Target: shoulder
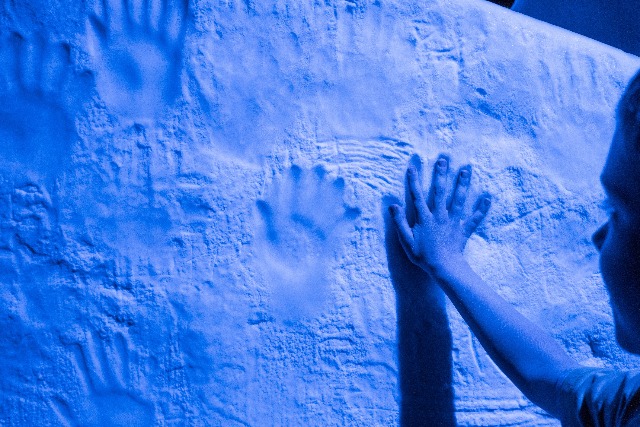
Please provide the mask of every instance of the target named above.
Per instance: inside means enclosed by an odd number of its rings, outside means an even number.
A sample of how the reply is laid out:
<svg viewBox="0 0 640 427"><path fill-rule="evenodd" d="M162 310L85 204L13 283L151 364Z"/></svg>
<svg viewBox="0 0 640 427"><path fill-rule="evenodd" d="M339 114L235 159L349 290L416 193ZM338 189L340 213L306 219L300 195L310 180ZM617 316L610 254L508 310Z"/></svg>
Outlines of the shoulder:
<svg viewBox="0 0 640 427"><path fill-rule="evenodd" d="M558 383L557 387L562 401L562 412L561 419L563 426L640 426L640 370L628 371L621 371L593 368L578 368L567 372Z"/></svg>

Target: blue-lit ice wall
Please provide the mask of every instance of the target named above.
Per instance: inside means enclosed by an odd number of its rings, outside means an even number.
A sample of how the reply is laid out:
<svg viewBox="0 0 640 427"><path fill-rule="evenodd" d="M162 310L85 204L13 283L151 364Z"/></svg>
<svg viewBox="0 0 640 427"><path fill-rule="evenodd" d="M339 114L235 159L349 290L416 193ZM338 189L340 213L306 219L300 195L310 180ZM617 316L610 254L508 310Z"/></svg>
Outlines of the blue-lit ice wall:
<svg viewBox="0 0 640 427"><path fill-rule="evenodd" d="M639 366L615 346L609 308L589 236L605 215L597 208L602 195L597 179L613 132L615 103L640 61L617 50L481 1L272 1L100 0L3 1L0 17L0 425L252 425L393 425L425 413L430 419L462 425L559 425L525 400L491 362L453 309L436 292L429 301L397 300L385 246L384 203L403 194L403 170L414 152L431 163L440 152L451 153L454 163L472 162L476 189L494 194L493 209L482 230L468 242L467 257L482 277L521 312L550 331L578 361L594 366ZM411 270L401 268L393 277L411 281ZM423 364L411 364L411 351L426 358Z"/></svg>

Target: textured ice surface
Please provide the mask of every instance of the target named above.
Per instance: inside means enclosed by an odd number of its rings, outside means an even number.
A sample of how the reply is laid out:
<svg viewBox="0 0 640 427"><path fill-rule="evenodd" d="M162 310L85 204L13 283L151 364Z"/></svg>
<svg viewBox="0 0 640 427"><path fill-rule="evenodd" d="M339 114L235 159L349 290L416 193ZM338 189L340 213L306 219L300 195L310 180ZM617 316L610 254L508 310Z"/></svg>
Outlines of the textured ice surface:
<svg viewBox="0 0 640 427"><path fill-rule="evenodd" d="M505 298L554 334L576 359L593 366L640 366L615 346L610 313L589 236L605 215L597 208L602 195L597 179L613 132L615 102L640 61L606 46L482 1L331 1L90 1L34 0L2 2L0 13L0 361L0 425L323 425L390 425L422 418L448 425L558 425L529 403L496 369L455 312L436 290L419 301L407 300L405 291L419 272L391 257L393 245L385 240L384 205L403 195L403 170L415 152L431 163L439 152L449 152L457 165L469 161L475 170L475 192L490 191L495 198L487 223L468 244L467 257L480 274Z"/></svg>

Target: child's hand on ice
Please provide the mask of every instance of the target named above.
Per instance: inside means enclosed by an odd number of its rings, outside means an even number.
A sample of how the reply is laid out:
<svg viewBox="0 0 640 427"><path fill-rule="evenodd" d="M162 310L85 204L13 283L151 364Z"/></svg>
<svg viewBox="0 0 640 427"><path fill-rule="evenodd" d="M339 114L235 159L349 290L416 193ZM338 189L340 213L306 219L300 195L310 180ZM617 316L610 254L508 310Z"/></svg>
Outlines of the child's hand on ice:
<svg viewBox="0 0 640 427"><path fill-rule="evenodd" d="M399 236L400 241L410 260L428 272L436 276L454 270L459 263L464 262L462 254L467 241L486 215L491 203L489 195L481 195L475 204L472 215L465 218L464 209L471 178L471 167L467 165L460 168L456 176L452 196L448 199L447 184L449 168L449 159L445 156L441 155L435 164L431 186L427 201L422 190L421 178L416 168L412 165L408 170L408 189L415 207L416 224L411 228L408 224L404 208L395 204L389 207Z"/></svg>

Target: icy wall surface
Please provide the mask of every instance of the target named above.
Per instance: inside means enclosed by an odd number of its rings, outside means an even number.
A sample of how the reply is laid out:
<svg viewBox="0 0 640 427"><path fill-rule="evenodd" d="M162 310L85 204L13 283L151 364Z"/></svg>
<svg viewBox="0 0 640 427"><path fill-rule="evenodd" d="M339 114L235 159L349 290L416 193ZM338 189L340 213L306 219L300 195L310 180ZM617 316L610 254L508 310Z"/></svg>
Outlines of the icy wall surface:
<svg viewBox="0 0 640 427"><path fill-rule="evenodd" d="M613 131L613 111L622 89L640 61L617 50L483 1L238 1L105 1L34 0L2 3L0 26L0 425L252 425L396 425L426 416L435 425L558 425L531 404L501 375L439 292L413 299L405 292L419 273L393 256L394 246L385 239L385 205L403 196L403 171L413 152L432 162L440 152L450 153L456 166L469 161L475 169L475 191L494 194L493 209L484 227L468 244L467 256L480 275L527 316L550 330L576 359L593 366L639 366L615 346L609 308L589 236L601 220L599 175Z"/></svg>

